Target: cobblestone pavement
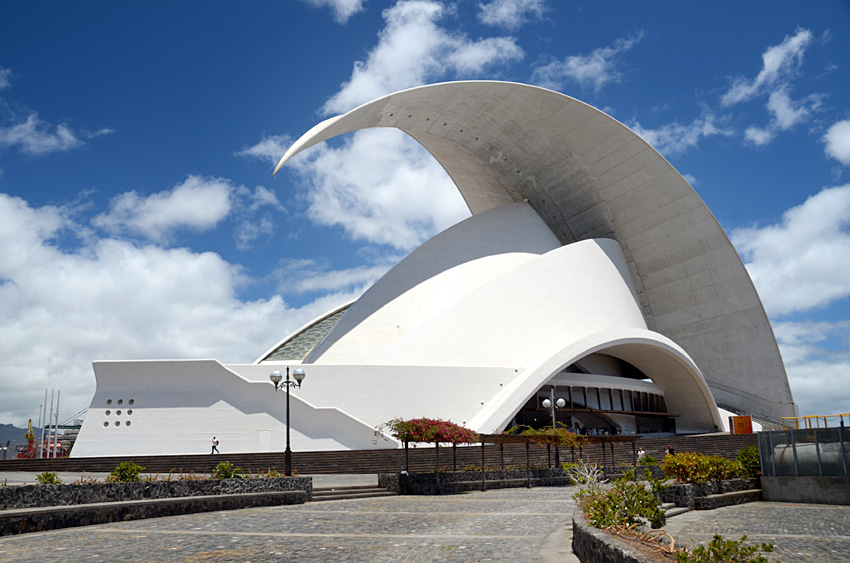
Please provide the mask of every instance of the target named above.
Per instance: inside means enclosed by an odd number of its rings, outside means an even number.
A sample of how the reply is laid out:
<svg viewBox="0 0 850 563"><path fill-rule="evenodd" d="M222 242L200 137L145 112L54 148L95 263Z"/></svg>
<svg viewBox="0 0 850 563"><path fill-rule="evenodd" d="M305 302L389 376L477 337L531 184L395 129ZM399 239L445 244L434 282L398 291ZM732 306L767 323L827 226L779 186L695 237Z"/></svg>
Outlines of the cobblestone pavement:
<svg viewBox="0 0 850 563"><path fill-rule="evenodd" d="M776 551L765 556L771 561L781 560L785 563L850 563L850 506L819 505L769 502L757 502L706 511L691 512L671 518L665 527L680 545L691 546L693 541L708 542L716 534L721 534L726 539L738 539L746 533L748 544L773 543Z"/></svg>
<svg viewBox="0 0 850 563"><path fill-rule="evenodd" d="M399 496L209 513L127 522L0 538L0 562L37 561L41 563L86 561L131 562L170 561L193 562L340 561L490 561L523 562L540 561L541 546L558 534L557 543L569 542L569 535L563 533L573 511L572 486L528 489L510 489L436 497Z"/></svg>

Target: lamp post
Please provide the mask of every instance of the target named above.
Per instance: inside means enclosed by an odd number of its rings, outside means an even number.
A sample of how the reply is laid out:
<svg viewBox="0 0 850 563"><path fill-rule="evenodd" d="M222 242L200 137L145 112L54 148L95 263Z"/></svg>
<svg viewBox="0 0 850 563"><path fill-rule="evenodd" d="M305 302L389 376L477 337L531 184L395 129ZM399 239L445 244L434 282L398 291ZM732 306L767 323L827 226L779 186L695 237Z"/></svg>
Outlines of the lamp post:
<svg viewBox="0 0 850 563"><path fill-rule="evenodd" d="M549 409L552 419L553 432L555 431L557 422L556 421L556 410L559 410L565 407L566 401L560 397L556 399L554 395L554 385L550 390L550 397L543 400L541 404L544 408ZM556 442L555 449L555 458L556 466L560 466L559 455L559 449Z"/></svg>
<svg viewBox="0 0 850 563"><path fill-rule="evenodd" d="M286 369L285 381L282 374L279 370L274 370L269 377L274 386L276 391L285 387L286 391L286 436L285 465L284 472L287 477L290 477L292 472L291 467L290 428L290 387L300 387L305 375L303 368L298 367L293 370L293 376L295 381L290 381L289 365Z"/></svg>
<svg viewBox="0 0 850 563"><path fill-rule="evenodd" d="M550 411L552 419L552 423L553 429L556 428L556 410L559 410L565 407L566 401L560 397L555 400L554 391L554 387L550 389L550 397L543 400L541 404L542 406Z"/></svg>

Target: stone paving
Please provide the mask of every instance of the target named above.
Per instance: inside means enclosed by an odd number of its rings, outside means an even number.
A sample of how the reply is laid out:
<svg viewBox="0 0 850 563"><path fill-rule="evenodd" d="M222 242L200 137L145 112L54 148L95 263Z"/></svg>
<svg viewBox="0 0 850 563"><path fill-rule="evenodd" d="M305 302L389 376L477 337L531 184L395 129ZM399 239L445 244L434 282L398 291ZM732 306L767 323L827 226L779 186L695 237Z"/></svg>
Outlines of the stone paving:
<svg viewBox="0 0 850 563"><path fill-rule="evenodd" d="M507 489L436 497L399 496L228 511L135 521L0 538L0 563L26 561L73 563L79 561L128 562L168 562L367 561L385 562L404 561L490 561L521 562L578 561L569 551L573 487ZM716 532L728 539L748 535L748 543L772 542L777 548L767 559L789 563L850 563L850 506L839 506L759 502L706 511L691 512L671 518L665 527L680 545L692 545L692 540L707 542ZM326 485L356 482L366 477L328 477Z"/></svg>
<svg viewBox="0 0 850 563"><path fill-rule="evenodd" d="M705 511L690 512L670 519L665 528L676 540L679 545L692 546L692 541L709 542L714 534L721 534L726 539L738 539L746 533L748 544L773 543L776 551L765 556L771 561L781 560L785 563L850 563L850 506L801 504L768 502L757 502Z"/></svg>
<svg viewBox="0 0 850 563"><path fill-rule="evenodd" d="M37 561L41 562L110 561L143 562L156 561L207 562L322 561L491 561L522 562L564 560L564 553L553 558L552 539L563 548L570 536L563 534L573 511L572 487L553 488L511 489L435 497L400 496L210 513L120 523L0 538L0 562Z"/></svg>

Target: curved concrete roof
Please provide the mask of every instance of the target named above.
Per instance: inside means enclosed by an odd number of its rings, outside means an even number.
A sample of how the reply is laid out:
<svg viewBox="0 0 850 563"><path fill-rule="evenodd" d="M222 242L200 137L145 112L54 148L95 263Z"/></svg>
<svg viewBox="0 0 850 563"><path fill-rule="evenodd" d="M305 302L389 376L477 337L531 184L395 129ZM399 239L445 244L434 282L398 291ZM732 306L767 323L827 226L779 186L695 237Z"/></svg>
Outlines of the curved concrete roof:
<svg viewBox="0 0 850 563"><path fill-rule="evenodd" d="M603 112L565 95L529 85L501 82L477 81L428 85L391 94L318 124L291 146L276 169L302 150L337 135L373 127L395 127L409 134L432 154L452 178L473 214L526 199L563 244L603 237L619 240L628 263L648 327L669 337L687 351L700 367L716 398L744 410L775 417L796 414L785 371L771 327L748 274L729 239L700 198L676 170L642 138Z"/></svg>

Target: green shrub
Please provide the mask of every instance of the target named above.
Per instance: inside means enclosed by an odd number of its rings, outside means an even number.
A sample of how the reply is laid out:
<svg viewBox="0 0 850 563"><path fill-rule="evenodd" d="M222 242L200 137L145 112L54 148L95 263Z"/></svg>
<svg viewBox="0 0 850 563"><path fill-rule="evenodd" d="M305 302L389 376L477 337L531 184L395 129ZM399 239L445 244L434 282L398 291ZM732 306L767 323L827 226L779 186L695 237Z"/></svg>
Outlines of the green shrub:
<svg viewBox="0 0 850 563"><path fill-rule="evenodd" d="M674 454L665 456L663 464L666 476L675 477L678 483L700 483L708 481L725 480L740 476L742 472L742 465L738 462L718 456L705 455L693 452Z"/></svg>
<svg viewBox="0 0 850 563"><path fill-rule="evenodd" d="M212 473L212 478L217 479L223 479L244 478L243 469L239 466L233 466L230 461L218 463Z"/></svg>
<svg viewBox="0 0 850 563"><path fill-rule="evenodd" d="M61 480L55 472L42 472L36 476L37 482L41 484L60 484L63 482Z"/></svg>
<svg viewBox="0 0 850 563"><path fill-rule="evenodd" d="M638 461L638 465L655 466L659 465L657 459L650 455L646 455Z"/></svg>
<svg viewBox="0 0 850 563"><path fill-rule="evenodd" d="M140 475L144 470L145 468L133 462L126 461L120 464L112 471L107 479L110 482L137 482L141 481Z"/></svg>
<svg viewBox="0 0 850 563"><path fill-rule="evenodd" d="M721 563L725 562L748 563L768 563L767 559L758 552L760 551L770 553L774 551L774 546L766 542L758 546L742 545L748 536L743 535L740 540L724 540L721 535L715 534L708 545L699 545L689 553L681 552L677 554L677 563Z"/></svg>
<svg viewBox="0 0 850 563"><path fill-rule="evenodd" d="M594 484L581 489L573 496L582 509L589 524L599 528L608 528L614 526L627 526L640 523L640 517L647 519L655 527L660 527L663 523L663 513L659 507L655 494L642 483L635 480L633 472L615 481L611 487L604 488L598 484Z"/></svg>
<svg viewBox="0 0 850 563"><path fill-rule="evenodd" d="M737 461L742 465L742 475L749 478L754 478L761 474L760 454L758 445L754 444L743 448L737 453Z"/></svg>

